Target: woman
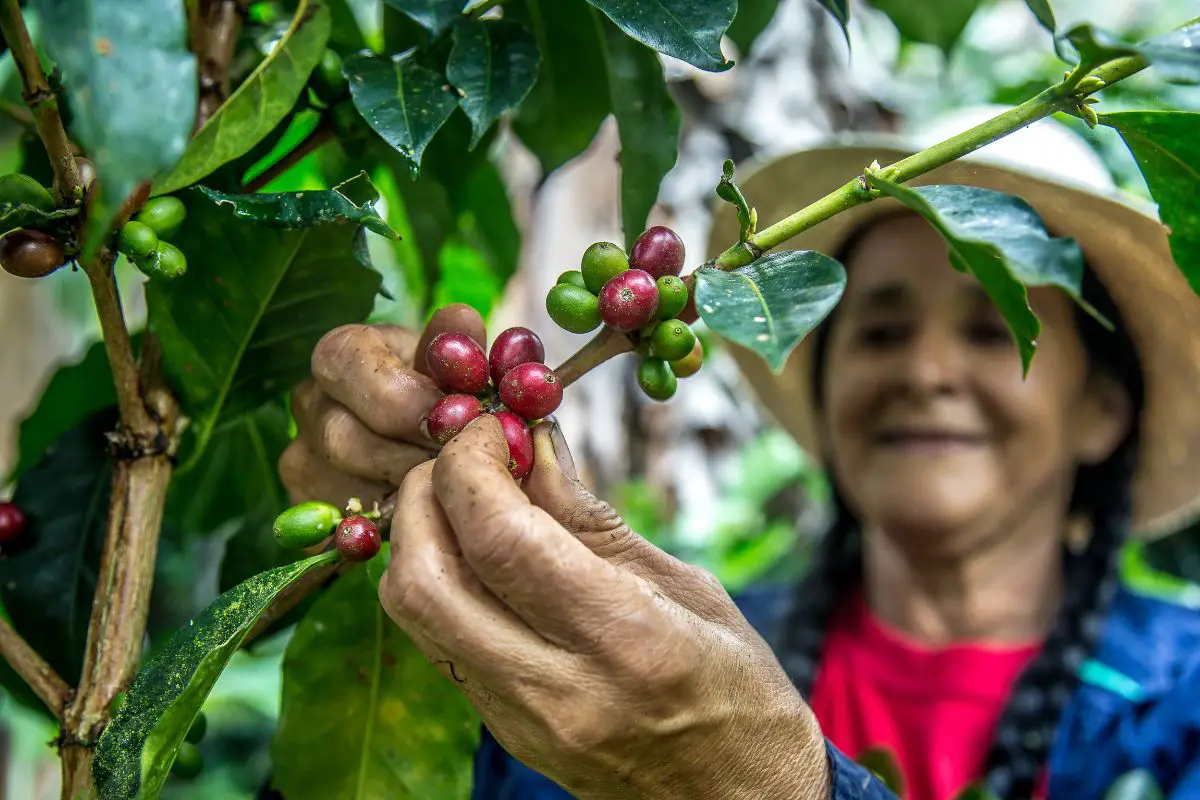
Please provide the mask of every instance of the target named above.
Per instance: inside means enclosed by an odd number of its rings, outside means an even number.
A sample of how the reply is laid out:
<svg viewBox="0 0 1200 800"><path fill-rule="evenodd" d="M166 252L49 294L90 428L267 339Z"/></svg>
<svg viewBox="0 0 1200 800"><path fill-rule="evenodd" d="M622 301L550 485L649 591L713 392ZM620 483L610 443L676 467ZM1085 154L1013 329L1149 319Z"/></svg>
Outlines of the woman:
<svg viewBox="0 0 1200 800"><path fill-rule="evenodd" d="M357 328L330 335L314 354L315 383L297 395L301 437L281 465L295 497L380 493L407 474L392 535L394 559L380 591L385 608L476 705L488 728L477 762L476 798L592 797L883 798L887 791L849 760L876 746L892 752L914 800L945 800L980 779L1000 798L1098 798L1123 772L1147 768L1174 799L1200 795L1200 613L1147 595L1118 576L1118 552L1135 527L1160 531L1199 494L1200 423L1190 394L1200 383L1200 305L1170 262L1163 229L1149 218L1092 192L978 160L942 169L922 182L969 183L1021 195L1056 233L1077 239L1090 262L1083 297L1117 325L1108 332L1054 288L1032 288L1028 297L1044 328L1028 378L1002 320L973 279L952 269L943 240L920 219L879 200L811 230L795 245L835 254L847 265L848 288L836 311L775 379L752 357L741 360L764 402L802 443L826 459L836 491L837 513L809 576L795 589L763 588L740 598L740 612L710 577L650 547L574 481L569 453L552 424L537 430L537 469L521 490L503 478L504 448L494 423L478 422L420 468L419 421L437 395L410 364L422 348L401 331ZM743 187L766 220L831 190L875 157L887 164L905 153L875 145L818 148L760 169ZM450 326L483 337L480 320L459 309L438 317L425 336ZM323 464L377 482L361 490ZM993 151L1039 152L1018 136ZM727 214L717 225L719 242L734 228ZM1041 173L1069 163L1059 150ZM742 615L770 642L774 656Z"/></svg>

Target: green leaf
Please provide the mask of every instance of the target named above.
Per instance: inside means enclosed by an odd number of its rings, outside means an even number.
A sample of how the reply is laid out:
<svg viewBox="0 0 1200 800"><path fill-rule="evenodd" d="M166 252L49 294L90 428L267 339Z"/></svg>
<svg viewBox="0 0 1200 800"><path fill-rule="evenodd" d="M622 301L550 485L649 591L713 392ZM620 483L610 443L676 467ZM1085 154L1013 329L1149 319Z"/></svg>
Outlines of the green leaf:
<svg viewBox="0 0 1200 800"><path fill-rule="evenodd" d="M1134 156L1158 207L1161 219L1170 229L1170 246L1175 262L1187 278L1194 291L1200 293L1200 210L1197 206L1197 199L1200 195L1200 113L1165 111L1132 111L1101 115L1101 122L1117 130Z"/></svg>
<svg viewBox="0 0 1200 800"><path fill-rule="evenodd" d="M653 49L687 62L701 69L719 72L730 68L734 63L726 60L720 49L721 39L734 19L737 8L737 0L587 0L590 4L601 11L629 36Z"/></svg>
<svg viewBox="0 0 1200 800"><path fill-rule="evenodd" d="M1055 33L1057 26L1053 10L1048 0L1026 0L1026 4L1042 26L1052 34Z"/></svg>
<svg viewBox="0 0 1200 800"><path fill-rule="evenodd" d="M781 371L788 356L795 346L827 316L837 304L845 288L846 276L843 266L834 259L813 251L783 251L765 256L739 269L727 272L711 267L697 269L694 293L696 307L706 324L717 334L760 354L775 372Z"/></svg>
<svg viewBox="0 0 1200 800"><path fill-rule="evenodd" d="M908 40L931 44L948 54L960 37L982 0L927 0L917 3L906 0L871 0L871 4L891 18L900 34Z"/></svg>
<svg viewBox="0 0 1200 800"><path fill-rule="evenodd" d="M818 0L821 6L823 7L839 22L848 41L848 32L847 28L849 20L849 0Z"/></svg>
<svg viewBox="0 0 1200 800"><path fill-rule="evenodd" d="M180 745L209 692L257 619L285 588L315 568L334 561L336 553L331 551L254 576L221 596L198 617L177 631L151 659L142 665L125 695L125 701L101 736L96 751L93 773L100 800L127 800L158 797Z"/></svg>
<svg viewBox="0 0 1200 800"><path fill-rule="evenodd" d="M55 202L53 197L45 187L30 176L18 173L13 173L0 176L0 205L8 205L15 206L26 205L47 213L55 210Z"/></svg>
<svg viewBox="0 0 1200 800"><path fill-rule="evenodd" d="M439 35L449 27L459 16L468 0L384 0L388 5L398 10L428 30L435 36Z"/></svg>
<svg viewBox="0 0 1200 800"><path fill-rule="evenodd" d="M661 63L653 52L622 35L612 26L604 23L605 58L612 109L617 121L621 147L619 158L621 169L621 218L626 241L630 245L643 230L649 214L657 199L662 179L677 161L680 124L679 111L667 89Z"/></svg>
<svg viewBox="0 0 1200 800"><path fill-rule="evenodd" d="M1079 25L1059 35L1055 41L1057 52L1063 60L1079 65L1082 69L1089 70L1111 59L1132 55L1141 55L1168 79L1184 82L1200 82L1200 19L1188 23L1166 34L1136 44L1125 41L1113 33L1089 24Z"/></svg>
<svg viewBox="0 0 1200 800"><path fill-rule="evenodd" d="M981 780L969 786L953 798L953 800L1000 800Z"/></svg>
<svg viewBox="0 0 1200 800"><path fill-rule="evenodd" d="M1140 769L1124 773L1117 779L1104 796L1104 800L1163 800L1165 795L1150 771L1144 769Z"/></svg>
<svg viewBox="0 0 1200 800"><path fill-rule="evenodd" d="M355 225L323 225L297 230L266 227L237 219L229 205L196 188L180 195L189 209L187 219L173 241L190 259L187 274L170 282L151 281L147 288L149 324L162 345L166 373L190 419L191 451L184 460L189 464L204 447L219 417L230 419L251 410L292 387L309 373L311 351L322 335L337 326L366 319L380 285L380 277L369 266L362 229Z"/></svg>
<svg viewBox="0 0 1200 800"><path fill-rule="evenodd" d="M105 434L113 429L117 418L114 410L105 410L88 418L56 440L37 465L23 474L12 501L26 513L29 527L24 539L28 544L0 558L0 596L14 626L63 678L74 686L80 676L105 530L111 485L111 464L107 455Z"/></svg>
<svg viewBox="0 0 1200 800"><path fill-rule="evenodd" d="M65 88L71 112L70 130L74 140L88 153L96 168L98 192L92 207L97 224L103 224L137 185L176 163L184 151L195 120L198 82L195 57L187 51L187 24L184 5L176 0L124 0L117 9L102 0L35 0L42 25L42 40L65 75Z"/></svg>
<svg viewBox="0 0 1200 800"><path fill-rule="evenodd" d="M754 42L774 17L780 0L738 0L736 15L726 34L734 43L744 58L749 54ZM843 2L836 2L832 4L841 6L840 11L845 14L847 10ZM823 3L837 17L839 12L829 7L830 3ZM839 16L839 21L845 26L845 20Z"/></svg>
<svg viewBox="0 0 1200 800"><path fill-rule="evenodd" d="M189 142L181 160L170 172L157 178L153 186L153 194L171 193L195 183L226 163L247 153L286 117L305 88L310 74L322 55L330 33L330 13L323 5L301 0L291 25L269 54Z"/></svg>
<svg viewBox="0 0 1200 800"><path fill-rule="evenodd" d="M77 216L80 212L79 208L60 209L48 212L27 204L12 205L0 203L0 236L20 228L32 228L42 230L51 230L62 220Z"/></svg>
<svg viewBox="0 0 1200 800"><path fill-rule="evenodd" d="M284 658L281 715L272 746L275 787L290 800L323 800L327 798L467 798L471 788L471 765L478 738L478 718L462 694L440 674L383 611L365 569L355 569L340 578L314 605L293 635Z"/></svg>
<svg viewBox="0 0 1200 800"><path fill-rule="evenodd" d="M903 797L905 793L905 783L903 773L894 753L891 749L884 746L868 747L855 758L857 763L871 771L890 791L899 797Z"/></svg>
<svg viewBox="0 0 1200 800"><path fill-rule="evenodd" d="M319 191L240 194L228 194L202 187L197 188L218 205L228 207L237 219L273 227L294 229L311 227L322 224L357 224L388 238L398 238L398 234L382 219L374 207L380 196L364 172L329 190Z"/></svg>
<svg viewBox="0 0 1200 800"><path fill-rule="evenodd" d="M116 395L111 371L103 343L95 342L88 348L81 361L58 368L43 391L37 406L20 424L18 436L18 459L9 480L18 478L36 464L57 440L97 411L116 405Z"/></svg>
<svg viewBox="0 0 1200 800"><path fill-rule="evenodd" d="M349 80L354 105L369 125L408 162L414 176L419 172L423 153L435 134L453 112L457 104L455 97L447 90L442 76L417 64L408 56L388 58L358 54L345 59L344 71Z"/></svg>
<svg viewBox="0 0 1200 800"><path fill-rule="evenodd" d="M460 102L473 127L470 149L474 148L482 136L504 112L519 105L531 89L537 76L540 58L536 40L521 23L504 20L477 20L465 18L454 27L453 43L446 69L447 78L462 94Z"/></svg>
<svg viewBox="0 0 1200 800"><path fill-rule="evenodd" d="M1046 231L1039 216L1023 199L997 191L964 185L935 185L912 188L887 181L876 175L867 175L871 185L922 215L946 240L952 265L961 271L974 275L1006 320L1021 355L1023 366L1027 372L1035 350L1040 323L1028 303L1027 286L1052 286L1060 288L1081 305L1080 288L1083 272L1083 256L1078 244L1072 239L1051 237Z"/></svg>
<svg viewBox="0 0 1200 800"><path fill-rule="evenodd" d="M521 140L540 161L544 174L549 174L584 151L590 145L611 107L604 46L601 32L584 0L513 0L505 6L505 17L522 21L533 33L543 58L536 81L527 98L520 105L513 120L513 129Z"/></svg>

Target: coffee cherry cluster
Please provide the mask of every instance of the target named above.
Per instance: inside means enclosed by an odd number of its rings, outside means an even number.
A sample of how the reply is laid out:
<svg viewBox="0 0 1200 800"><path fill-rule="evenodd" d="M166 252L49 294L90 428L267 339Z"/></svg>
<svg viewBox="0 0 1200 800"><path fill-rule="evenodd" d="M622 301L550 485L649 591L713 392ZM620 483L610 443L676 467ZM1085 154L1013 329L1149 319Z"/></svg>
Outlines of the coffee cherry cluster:
<svg viewBox="0 0 1200 800"><path fill-rule="evenodd" d="M149 199L135 217L122 227L118 236L118 249L142 272L150 278L169 279L177 278L185 273L187 268L186 257L179 249L167 241L165 237L172 236L179 228L186 216L186 207L177 197L163 196Z"/></svg>
<svg viewBox="0 0 1200 800"><path fill-rule="evenodd" d="M635 337L641 359L637 373L639 386L652 399L665 400L673 396L677 388L677 378L690 376L700 369L704 352L689 325L677 318L688 304L688 288L680 277L685 261L685 245L675 232L665 226L654 226L639 235L628 255L617 245L609 242L598 242L588 247L582 258L580 270L564 272L546 296L546 310L557 325L572 333L589 333L602 324L615 330Z"/></svg>
<svg viewBox="0 0 1200 800"><path fill-rule="evenodd" d="M482 414L493 414L501 424L509 449L509 473L518 480L528 475L533 468L533 447L530 424L553 413L562 402L563 385L552 369L544 364L545 353L542 341L531 329L515 326L498 334L487 355L479 344L464 334L449 332L439 334L430 342L425 355L430 374L441 389L449 393L436 404L426 419L426 432L440 444L445 444Z"/></svg>
<svg viewBox="0 0 1200 800"><path fill-rule="evenodd" d="M292 549L308 548L319 544L332 534L335 547L341 557L349 561L368 561L378 553L383 543L376 524L371 517L379 514L366 515L362 513L360 502L351 499L347 509L350 515L344 518L339 509L328 503L316 501L301 503L286 510L277 517L273 526L273 532L277 542L281 547Z"/></svg>

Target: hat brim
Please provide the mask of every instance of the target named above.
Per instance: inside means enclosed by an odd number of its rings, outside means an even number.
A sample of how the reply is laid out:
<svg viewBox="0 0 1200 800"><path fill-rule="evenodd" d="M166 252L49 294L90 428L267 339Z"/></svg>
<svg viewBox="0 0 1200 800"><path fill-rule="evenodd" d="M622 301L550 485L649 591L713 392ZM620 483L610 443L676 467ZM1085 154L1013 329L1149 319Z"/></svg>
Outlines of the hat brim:
<svg viewBox="0 0 1200 800"><path fill-rule="evenodd" d="M1081 246L1088 262L1117 304L1140 358L1145 384L1145 402L1140 432L1140 456L1134 483L1134 523L1141 537L1152 538L1170 531L1200 512L1200 405L1193 399L1200 388L1200 301L1172 260L1165 227L1156 220L1118 200L994 164L966 159L954 162L914 180L910 184L967 184L1005 192L1026 200L1056 235L1074 238ZM886 166L914 152L897 146L856 143L816 147L756 166L739 183L763 224L778 220L841 186L875 159ZM809 336L794 350L780 375L775 375L758 355L732 344L730 348L765 408L811 453L820 454L811 390L811 340ZM851 232L868 220L901 207L894 201L883 198L845 211L789 240L785 247L833 254ZM708 245L710 259L737 240L738 224L731 205L721 204L716 210Z"/></svg>

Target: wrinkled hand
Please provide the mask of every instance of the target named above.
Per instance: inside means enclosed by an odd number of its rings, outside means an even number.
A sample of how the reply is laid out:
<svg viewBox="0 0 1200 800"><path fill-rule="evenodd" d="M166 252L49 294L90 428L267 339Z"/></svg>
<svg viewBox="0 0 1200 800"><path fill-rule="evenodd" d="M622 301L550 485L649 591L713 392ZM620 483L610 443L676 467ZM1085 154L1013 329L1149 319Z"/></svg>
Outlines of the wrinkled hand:
<svg viewBox="0 0 1200 800"><path fill-rule="evenodd" d="M402 485L391 532L392 558L379 590L386 611L474 704L492 733L509 752L580 798L828 798L829 774L823 739L814 719L764 641L752 629L715 578L652 547L576 481L570 455L556 427L544 422L535 432L535 469L521 488L506 472L507 449L497 421L483 416L450 442L435 461L416 467Z"/></svg>
<svg viewBox="0 0 1200 800"><path fill-rule="evenodd" d="M292 393L292 408L299 434L282 456L278 469L293 503L319 499L343 508L350 497L360 498L368 508L395 490L412 468L436 455L437 445L422 431L422 420L442 395L429 376L424 354L429 341L445 330L465 333L485 345L485 328L481 316L471 307L457 303L437 311L421 336L398 326L351 325L338 328L323 337L312 355L312 377Z"/></svg>

